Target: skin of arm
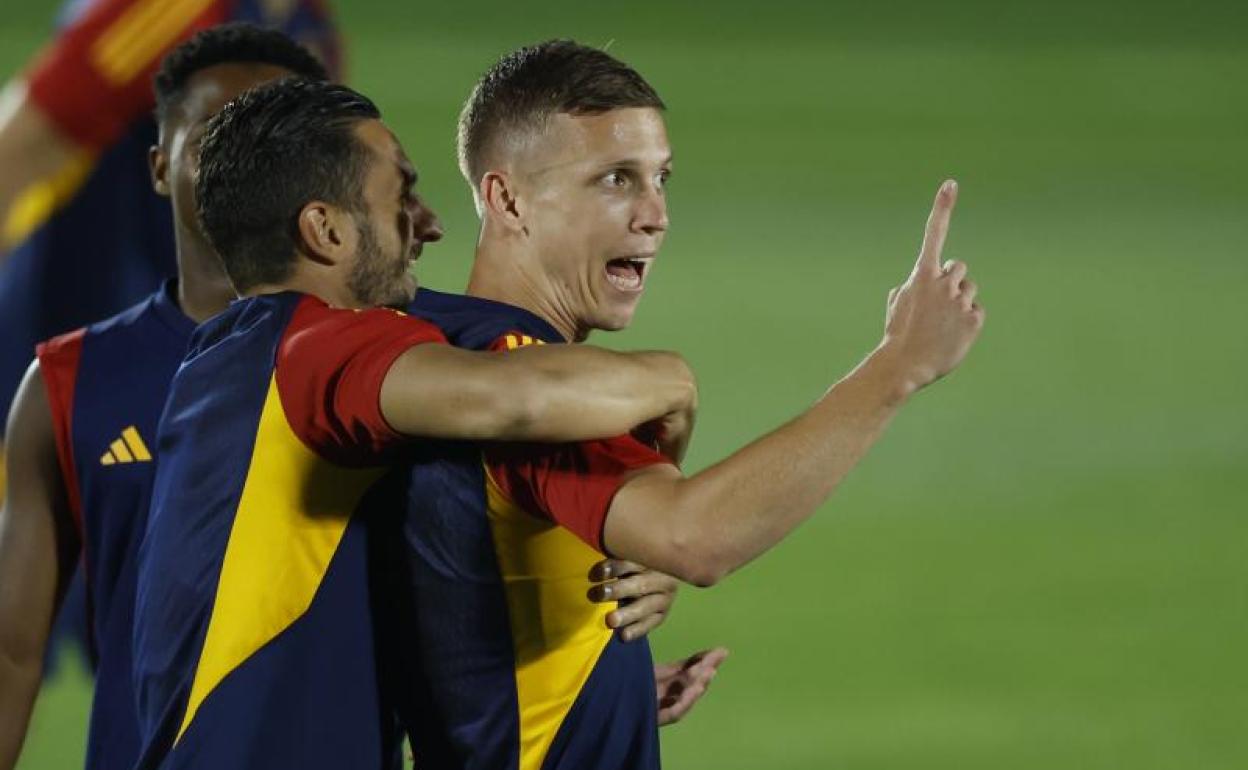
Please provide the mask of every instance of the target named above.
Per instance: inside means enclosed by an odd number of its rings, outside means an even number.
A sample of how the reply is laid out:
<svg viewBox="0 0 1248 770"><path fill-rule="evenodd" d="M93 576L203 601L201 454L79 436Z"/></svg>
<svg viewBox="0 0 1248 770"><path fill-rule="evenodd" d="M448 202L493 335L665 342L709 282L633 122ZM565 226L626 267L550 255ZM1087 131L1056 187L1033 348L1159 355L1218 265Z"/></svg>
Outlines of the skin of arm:
<svg viewBox="0 0 1248 770"><path fill-rule="evenodd" d="M77 158L81 150L77 144L64 135L29 97L25 82L19 78L8 83L0 94L0 168L6 170L0 176L0 226L7 235L14 202L34 183L54 176Z"/></svg>
<svg viewBox="0 0 1248 770"><path fill-rule="evenodd" d="M381 389L381 409L386 421L398 432L407 435L454 439L557 442L590 440L627 433L637 425L675 412L692 413L696 408L697 390L692 372L680 355L664 352L621 353L585 345L532 346L502 354L467 351L445 345L425 344L402 353L388 372Z"/></svg>
<svg viewBox="0 0 1248 770"><path fill-rule="evenodd" d="M15 398L8 420L6 465L8 484L0 517L0 769L8 770L16 764L41 679L44 653L51 624L79 546L66 496L57 454L50 410L36 361L28 370Z"/></svg>
<svg viewBox="0 0 1248 770"><path fill-rule="evenodd" d="M611 554L638 561L698 586L709 586L770 548L813 513L872 446L907 396L885 360L869 359L838 383L810 410L702 472L685 479L673 465L655 465L638 472L616 494L605 522L604 539Z"/></svg>
<svg viewBox="0 0 1248 770"><path fill-rule="evenodd" d="M975 303L976 285L968 279L966 264L954 261L941 266L940 257L957 191L956 183L946 182L937 194L918 259L908 280L889 294L884 341L857 368L831 388L819 402L792 421L753 442L717 464L686 479L673 466L653 466L637 472L614 496L604 527L604 544L615 557L636 561L699 586L710 586L776 544L814 512L876 441L894 415L913 393L945 375L961 363L984 323L984 309Z"/></svg>

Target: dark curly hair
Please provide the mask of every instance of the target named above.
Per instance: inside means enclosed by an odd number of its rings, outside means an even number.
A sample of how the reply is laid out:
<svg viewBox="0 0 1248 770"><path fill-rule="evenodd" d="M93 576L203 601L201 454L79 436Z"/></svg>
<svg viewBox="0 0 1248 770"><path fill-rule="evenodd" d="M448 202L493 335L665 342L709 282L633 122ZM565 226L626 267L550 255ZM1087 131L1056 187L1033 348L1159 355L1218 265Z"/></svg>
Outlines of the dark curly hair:
<svg viewBox="0 0 1248 770"><path fill-rule="evenodd" d="M218 64L237 63L274 65L291 71L295 75L314 80L328 80L326 67L308 50L281 32L247 23L231 23L205 29L173 49L164 58L153 80L156 102L156 120L163 123L172 107L182 98L188 80L198 72Z"/></svg>

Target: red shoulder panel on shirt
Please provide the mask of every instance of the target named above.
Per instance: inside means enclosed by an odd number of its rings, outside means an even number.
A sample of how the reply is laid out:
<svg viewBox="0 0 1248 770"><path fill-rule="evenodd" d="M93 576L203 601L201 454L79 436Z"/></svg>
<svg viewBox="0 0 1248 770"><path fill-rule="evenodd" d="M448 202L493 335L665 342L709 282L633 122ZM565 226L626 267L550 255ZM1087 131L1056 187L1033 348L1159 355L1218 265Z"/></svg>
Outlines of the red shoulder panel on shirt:
<svg viewBox="0 0 1248 770"><path fill-rule="evenodd" d="M317 298L308 296L297 306L278 349L276 368L277 385L289 425L304 443L326 459L345 465L369 465L377 463L405 439L386 423L379 404L382 384L393 363L403 352L419 344L447 342L437 326L390 309L347 310L331 308Z"/></svg>
<svg viewBox="0 0 1248 770"><path fill-rule="evenodd" d="M51 339L37 345L36 352L51 413L59 463L66 489L67 497L80 538L84 538L81 501L72 444L72 422L75 388L85 330L84 328Z"/></svg>
<svg viewBox="0 0 1248 770"><path fill-rule="evenodd" d="M529 513L549 519L571 531L592 547L605 553L602 535L606 517L615 494L635 470L671 461L630 435L613 438L574 444L501 444L492 446L485 451L485 461L491 476L502 492L516 505ZM493 349L511 348L504 335L502 348L495 345Z"/></svg>
<svg viewBox="0 0 1248 770"><path fill-rule="evenodd" d="M631 473L645 467L671 461L631 436L619 437L576 444L501 444L493 446L485 451L485 461L491 476L502 492L516 505L529 513L549 519L571 531L592 547L605 553L602 532L612 499ZM518 331L511 331L497 338L489 350L504 351L546 342Z"/></svg>
<svg viewBox="0 0 1248 770"><path fill-rule="evenodd" d="M224 0L98 0L42 50L26 74L30 97L65 134L88 150L100 150L118 139L133 120L153 108L152 78L162 58L171 49L197 31L226 21L229 3Z"/></svg>
<svg viewBox="0 0 1248 770"><path fill-rule="evenodd" d="M520 508L532 514L547 518L571 531L592 547L605 553L602 535L606 517L615 494L635 470L670 461L631 436L573 444L544 445L536 444L500 444L485 451L485 461L491 476L502 492Z"/></svg>

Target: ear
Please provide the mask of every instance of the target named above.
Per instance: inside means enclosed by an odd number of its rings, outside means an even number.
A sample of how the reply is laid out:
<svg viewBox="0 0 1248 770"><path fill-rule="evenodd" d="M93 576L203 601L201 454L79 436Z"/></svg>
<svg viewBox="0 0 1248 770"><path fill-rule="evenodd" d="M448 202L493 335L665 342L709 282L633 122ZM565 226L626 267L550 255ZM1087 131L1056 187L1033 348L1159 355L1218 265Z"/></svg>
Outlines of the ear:
<svg viewBox="0 0 1248 770"><path fill-rule="evenodd" d="M148 156L149 171L153 189L157 194L163 197L169 197L171 193L168 178L168 157L158 143L149 147Z"/></svg>
<svg viewBox="0 0 1248 770"><path fill-rule="evenodd" d="M479 189L483 216L488 217L510 231L520 233L527 233L521 204L518 199L518 186L514 178L506 172L498 171L488 171L482 177Z"/></svg>
<svg viewBox="0 0 1248 770"><path fill-rule="evenodd" d="M303 255L323 265L332 266L345 260L356 249L357 231L350 213L332 204L321 201L310 201L300 211L297 221L297 230Z"/></svg>

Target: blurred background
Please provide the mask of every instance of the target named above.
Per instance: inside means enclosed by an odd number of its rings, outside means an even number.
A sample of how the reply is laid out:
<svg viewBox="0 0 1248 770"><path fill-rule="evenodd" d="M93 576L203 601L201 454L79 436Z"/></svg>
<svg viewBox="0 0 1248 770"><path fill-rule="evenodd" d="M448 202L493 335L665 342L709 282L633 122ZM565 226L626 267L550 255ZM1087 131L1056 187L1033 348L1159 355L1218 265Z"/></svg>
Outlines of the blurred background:
<svg viewBox="0 0 1248 770"><path fill-rule="evenodd" d="M660 660L723 644L733 651L709 695L686 721L663 732L665 765L674 768L1248 768L1248 386L1248 9L1237 3L978 2L768 3L410 3L353 0L338 3L351 84L375 98L420 169L422 192L442 217L449 235L419 262L423 284L456 291L465 283L476 233L469 193L454 164L454 120L475 79L499 54L523 44L560 36L603 47L638 68L665 97L676 160L670 198L672 229L633 329L593 340L610 346L674 348L687 355L701 378L701 415L688 467L697 470L800 411L873 347L881 334L885 295L910 269L936 185L950 175L962 184L946 256L969 261L990 316L981 342L958 373L917 397L829 504L784 544L710 591L685 589L669 622L651 638ZM69 660L42 696L21 769L68 768L80 763L90 690L80 665ZM51 34L55 5L21 0L0 11L0 76L12 75Z"/></svg>

